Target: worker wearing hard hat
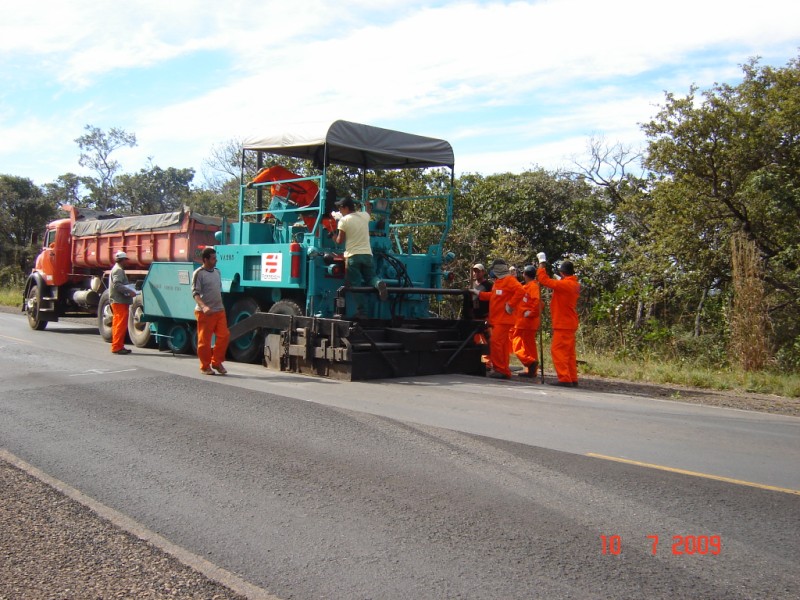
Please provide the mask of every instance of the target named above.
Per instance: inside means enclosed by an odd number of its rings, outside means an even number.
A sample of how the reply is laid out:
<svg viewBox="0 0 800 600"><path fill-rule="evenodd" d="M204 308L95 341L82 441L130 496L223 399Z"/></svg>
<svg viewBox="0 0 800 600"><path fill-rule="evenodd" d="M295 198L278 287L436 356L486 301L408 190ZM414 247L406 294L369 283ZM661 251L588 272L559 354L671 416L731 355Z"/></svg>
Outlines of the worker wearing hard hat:
<svg viewBox="0 0 800 600"><path fill-rule="evenodd" d="M132 303L132 298L137 294L129 286L129 282L124 269L129 257L124 251L120 251L115 254L115 264L110 273L109 299L113 316L112 325L111 352L118 355L130 354L131 350L124 347L129 314L129 308Z"/></svg>

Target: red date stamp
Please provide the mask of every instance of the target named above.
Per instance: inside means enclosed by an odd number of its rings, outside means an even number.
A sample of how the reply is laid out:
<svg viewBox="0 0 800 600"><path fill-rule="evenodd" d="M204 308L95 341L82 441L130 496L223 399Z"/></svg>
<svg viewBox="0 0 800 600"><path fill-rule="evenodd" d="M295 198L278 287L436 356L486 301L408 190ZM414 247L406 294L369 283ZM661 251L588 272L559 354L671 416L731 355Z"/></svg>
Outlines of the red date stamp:
<svg viewBox="0 0 800 600"><path fill-rule="evenodd" d="M671 549L673 556L692 555L719 555L722 551L722 540L720 535L673 535ZM620 555L623 551L622 537L618 535L600 535L602 555ZM649 535L645 537L649 540L652 555L657 555L660 539L658 535Z"/></svg>

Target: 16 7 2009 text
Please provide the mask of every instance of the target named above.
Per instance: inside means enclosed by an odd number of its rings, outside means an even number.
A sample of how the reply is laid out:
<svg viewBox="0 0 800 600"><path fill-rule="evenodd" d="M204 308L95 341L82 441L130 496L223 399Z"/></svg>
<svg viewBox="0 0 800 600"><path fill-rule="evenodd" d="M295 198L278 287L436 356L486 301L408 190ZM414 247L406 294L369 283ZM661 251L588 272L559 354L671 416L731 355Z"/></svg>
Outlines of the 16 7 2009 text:
<svg viewBox="0 0 800 600"><path fill-rule="evenodd" d="M722 551L722 540L720 535L672 535L671 551L673 556L696 555L719 555ZM622 537L618 535L600 535L602 555L620 555L623 551ZM657 555L660 541L659 535L647 535L646 539L650 542L651 555Z"/></svg>

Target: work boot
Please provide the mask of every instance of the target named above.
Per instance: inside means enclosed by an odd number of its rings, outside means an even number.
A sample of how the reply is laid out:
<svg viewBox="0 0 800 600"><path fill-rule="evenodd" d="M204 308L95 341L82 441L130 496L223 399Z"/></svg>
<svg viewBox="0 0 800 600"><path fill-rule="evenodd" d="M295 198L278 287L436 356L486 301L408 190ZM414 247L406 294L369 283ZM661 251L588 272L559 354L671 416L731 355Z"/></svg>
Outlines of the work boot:
<svg viewBox="0 0 800 600"><path fill-rule="evenodd" d="M504 374L497 371L491 371L487 376L487 377L497 379L503 379L508 380L510 379L510 375Z"/></svg>
<svg viewBox="0 0 800 600"><path fill-rule="evenodd" d="M527 365L527 369L526 376L533 378L535 377L537 373L538 363L537 361L533 361Z"/></svg>

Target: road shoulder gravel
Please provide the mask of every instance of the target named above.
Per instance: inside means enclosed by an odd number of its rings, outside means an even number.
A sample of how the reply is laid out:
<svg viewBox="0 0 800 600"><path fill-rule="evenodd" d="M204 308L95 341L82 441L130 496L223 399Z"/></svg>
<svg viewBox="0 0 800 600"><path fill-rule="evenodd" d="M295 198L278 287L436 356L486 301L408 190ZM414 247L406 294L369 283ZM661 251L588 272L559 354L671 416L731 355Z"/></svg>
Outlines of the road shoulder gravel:
<svg viewBox="0 0 800 600"><path fill-rule="evenodd" d="M173 545L129 519L55 480L4 450L0 452L0 600L114 598L135 598L139 600L183 599L236 600L248 599L278 600L273 596L207 561Z"/></svg>

